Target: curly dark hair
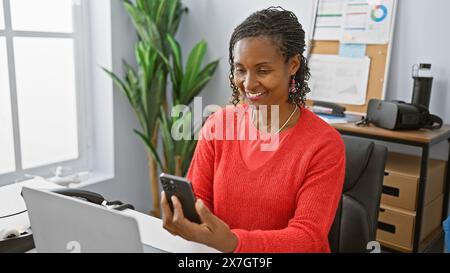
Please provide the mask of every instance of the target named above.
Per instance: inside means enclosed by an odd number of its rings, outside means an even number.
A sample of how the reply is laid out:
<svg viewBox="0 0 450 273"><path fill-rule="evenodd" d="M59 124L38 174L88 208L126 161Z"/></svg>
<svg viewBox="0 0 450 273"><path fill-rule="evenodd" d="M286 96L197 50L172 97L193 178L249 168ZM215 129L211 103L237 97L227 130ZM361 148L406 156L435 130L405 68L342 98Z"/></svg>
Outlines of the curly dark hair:
<svg viewBox="0 0 450 273"><path fill-rule="evenodd" d="M305 102L306 94L311 91L307 84L310 77L310 73L307 60L303 55L305 48L305 33L295 14L278 6L279 7L270 7L266 9L258 11L252 14L236 27L231 37L229 47L229 55L230 73L229 78L232 91L232 103L236 106L240 101L238 88L234 83L234 57L233 52L235 44L242 39L252 37L264 36L272 38L275 43L277 43L286 62L299 53L301 61L300 67L295 76L297 91L295 94L289 93L289 97L288 101L303 106Z"/></svg>

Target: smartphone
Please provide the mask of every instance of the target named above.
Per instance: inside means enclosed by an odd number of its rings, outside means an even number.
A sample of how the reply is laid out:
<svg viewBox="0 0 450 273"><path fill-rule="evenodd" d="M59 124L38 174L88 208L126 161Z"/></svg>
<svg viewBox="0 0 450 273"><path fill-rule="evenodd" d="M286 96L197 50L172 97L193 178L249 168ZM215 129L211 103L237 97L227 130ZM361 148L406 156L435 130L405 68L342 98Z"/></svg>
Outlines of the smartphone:
<svg viewBox="0 0 450 273"><path fill-rule="evenodd" d="M173 213L173 204L171 198L174 195L179 199L182 205L184 217L193 222L201 224L201 220L196 211L195 206L196 199L192 189L191 183L189 181L182 177L161 173L160 178L161 183L170 207Z"/></svg>

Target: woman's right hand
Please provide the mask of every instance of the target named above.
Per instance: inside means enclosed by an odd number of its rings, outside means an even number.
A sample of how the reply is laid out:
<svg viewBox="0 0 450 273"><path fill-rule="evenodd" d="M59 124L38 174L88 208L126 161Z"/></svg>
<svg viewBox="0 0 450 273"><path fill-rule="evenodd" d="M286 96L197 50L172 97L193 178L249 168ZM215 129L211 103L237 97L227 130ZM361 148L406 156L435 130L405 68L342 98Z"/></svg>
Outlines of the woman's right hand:
<svg viewBox="0 0 450 273"><path fill-rule="evenodd" d="M172 196L171 200L175 211L172 212L164 191L161 194L161 205L163 209L163 227L174 236L180 236L187 240L204 244L223 252L233 252L237 245L237 238L226 223L210 212L200 199L197 199L195 206L198 214L202 223L198 224L190 221L186 218L184 216L181 203L177 197Z"/></svg>

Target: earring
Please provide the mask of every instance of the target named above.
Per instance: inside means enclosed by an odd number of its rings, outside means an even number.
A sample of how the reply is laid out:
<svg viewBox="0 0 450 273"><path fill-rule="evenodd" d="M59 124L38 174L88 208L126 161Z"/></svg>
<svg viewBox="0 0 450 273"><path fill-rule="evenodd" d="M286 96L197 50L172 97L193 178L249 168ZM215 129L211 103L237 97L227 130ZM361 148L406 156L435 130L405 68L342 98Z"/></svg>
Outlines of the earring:
<svg viewBox="0 0 450 273"><path fill-rule="evenodd" d="M294 94L298 92L297 84L296 83L295 76L292 76L291 85L289 89L289 92L290 94Z"/></svg>

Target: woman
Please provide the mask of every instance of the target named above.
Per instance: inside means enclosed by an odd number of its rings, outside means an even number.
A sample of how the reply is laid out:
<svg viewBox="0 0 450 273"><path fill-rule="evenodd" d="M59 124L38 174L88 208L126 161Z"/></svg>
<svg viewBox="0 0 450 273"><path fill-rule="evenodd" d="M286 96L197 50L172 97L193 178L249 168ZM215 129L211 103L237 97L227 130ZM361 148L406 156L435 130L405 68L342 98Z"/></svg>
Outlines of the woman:
<svg viewBox="0 0 450 273"><path fill-rule="evenodd" d="M163 224L165 229L188 240L202 243L224 252L329 252L328 235L341 196L345 169L345 158L344 145L338 133L331 127L304 107L305 96L308 91L309 71L306 60L302 55L305 49L305 34L295 15L281 8L273 7L254 13L235 29L230 41L230 61L231 68L230 81L233 92L233 107L218 111L207 120L202 130L187 177L191 181L197 199L196 208L203 224L196 224L184 218L181 205L177 198L171 198L175 208L172 213L164 194L162 194ZM220 125L232 123L248 131L256 130L258 138L236 138L237 134L231 139L217 137ZM276 145L268 149L261 149L269 140L277 139ZM238 104L242 95L248 103Z"/></svg>

